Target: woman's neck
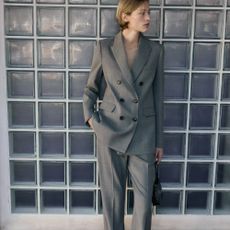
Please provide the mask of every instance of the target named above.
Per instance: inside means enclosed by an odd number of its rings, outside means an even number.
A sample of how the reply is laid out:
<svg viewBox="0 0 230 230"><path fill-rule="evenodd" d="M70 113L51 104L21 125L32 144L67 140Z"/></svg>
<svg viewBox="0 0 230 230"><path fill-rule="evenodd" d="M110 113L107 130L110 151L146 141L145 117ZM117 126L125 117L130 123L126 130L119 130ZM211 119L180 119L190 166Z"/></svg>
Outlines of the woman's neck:
<svg viewBox="0 0 230 230"><path fill-rule="evenodd" d="M122 32L124 39L125 45L129 47L138 47L139 40L140 34L139 32L135 31L131 31L128 29L123 30Z"/></svg>

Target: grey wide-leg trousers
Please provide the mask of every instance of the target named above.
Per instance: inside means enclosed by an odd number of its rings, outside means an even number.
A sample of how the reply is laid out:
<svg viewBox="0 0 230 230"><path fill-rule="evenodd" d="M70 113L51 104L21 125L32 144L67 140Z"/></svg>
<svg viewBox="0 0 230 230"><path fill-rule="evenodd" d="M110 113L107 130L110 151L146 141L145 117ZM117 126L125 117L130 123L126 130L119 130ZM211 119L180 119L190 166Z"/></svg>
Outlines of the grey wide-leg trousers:
<svg viewBox="0 0 230 230"><path fill-rule="evenodd" d="M131 230L150 230L151 228L152 207L151 202L153 182L155 173L154 163L155 159L153 153L140 155L128 155L119 153L105 146L99 142L98 145L98 154L99 174L102 198L104 222L104 230L124 230L124 212L125 198L126 180L128 172L130 173L134 194L134 205Z"/></svg>

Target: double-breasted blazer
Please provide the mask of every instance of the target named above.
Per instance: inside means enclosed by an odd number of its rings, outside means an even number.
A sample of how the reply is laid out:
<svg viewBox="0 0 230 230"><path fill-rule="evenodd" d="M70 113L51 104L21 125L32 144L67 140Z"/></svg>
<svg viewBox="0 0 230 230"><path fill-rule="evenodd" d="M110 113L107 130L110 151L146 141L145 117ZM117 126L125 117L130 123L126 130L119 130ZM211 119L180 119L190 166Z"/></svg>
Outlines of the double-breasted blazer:
<svg viewBox="0 0 230 230"><path fill-rule="evenodd" d="M113 38L100 40L95 48L93 58L91 70L87 84L84 90L83 103L84 118L86 123L92 117L93 128L100 142L117 151L124 153L137 154L152 153L156 147L162 147L163 137L163 65L163 47L157 42L151 41L142 35L140 35L138 51L131 68L129 68L124 43L125 42L121 31ZM97 99L100 98L99 108L96 110Z"/></svg>

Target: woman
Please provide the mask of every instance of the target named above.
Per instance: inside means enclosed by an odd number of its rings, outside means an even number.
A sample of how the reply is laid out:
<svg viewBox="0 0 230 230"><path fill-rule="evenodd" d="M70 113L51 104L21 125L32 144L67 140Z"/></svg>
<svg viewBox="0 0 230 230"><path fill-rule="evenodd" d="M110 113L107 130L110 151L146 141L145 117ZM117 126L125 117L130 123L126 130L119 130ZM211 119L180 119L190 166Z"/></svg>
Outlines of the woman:
<svg viewBox="0 0 230 230"><path fill-rule="evenodd" d="M83 102L85 122L95 131L98 142L98 158L100 182L102 198L105 230L124 230L124 210L126 181L127 173L129 172L132 182L134 194L134 206L132 224L131 230L151 230L151 206L152 188L154 177L154 161L160 162L163 154L162 141L163 95L163 50L161 45L156 42L152 42L142 35L149 27L150 22L149 1L145 0L120 0L118 6L116 16L120 26L121 30L114 38L110 39L101 40L95 48L91 71L89 77L84 93ZM94 109L98 98L102 100L97 111Z"/></svg>

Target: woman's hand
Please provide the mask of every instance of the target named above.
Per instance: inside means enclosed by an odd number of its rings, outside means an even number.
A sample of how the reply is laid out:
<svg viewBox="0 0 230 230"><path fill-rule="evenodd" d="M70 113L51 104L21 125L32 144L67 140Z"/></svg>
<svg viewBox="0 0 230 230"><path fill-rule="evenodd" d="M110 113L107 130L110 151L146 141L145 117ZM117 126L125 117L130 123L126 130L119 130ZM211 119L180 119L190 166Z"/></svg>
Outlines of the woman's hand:
<svg viewBox="0 0 230 230"><path fill-rule="evenodd" d="M88 123L91 129L93 129L92 120L92 116L88 121Z"/></svg>
<svg viewBox="0 0 230 230"><path fill-rule="evenodd" d="M156 148L155 154L155 158L158 165L159 164L163 156L163 148Z"/></svg>

